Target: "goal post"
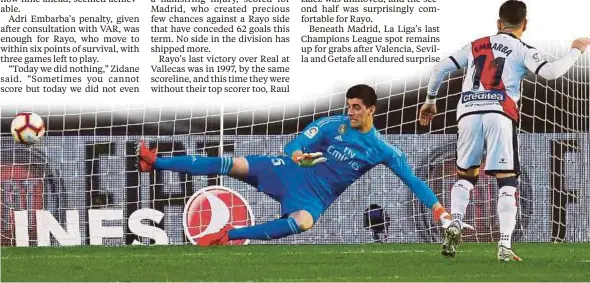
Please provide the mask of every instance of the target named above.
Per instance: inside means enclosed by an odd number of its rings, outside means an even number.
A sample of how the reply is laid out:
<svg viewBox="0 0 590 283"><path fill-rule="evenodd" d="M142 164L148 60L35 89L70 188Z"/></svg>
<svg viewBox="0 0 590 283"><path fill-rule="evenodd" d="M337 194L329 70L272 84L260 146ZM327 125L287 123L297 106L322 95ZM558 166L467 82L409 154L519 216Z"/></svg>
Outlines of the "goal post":
<svg viewBox="0 0 590 283"><path fill-rule="evenodd" d="M233 209L247 204L256 224L279 218L279 204L247 184L229 177L209 176L193 176L171 172L139 173L135 167L136 142L143 138L163 156L204 155L210 156L281 155L283 147L310 122L321 117L345 113L345 90L350 86L338 86L332 94L306 99L299 102L255 107L188 104L175 106L119 105L103 106L47 106L1 105L0 126L1 246L114 245L151 244L190 244L183 225L184 208L193 195L203 188L221 185L238 193L248 204L229 201L224 204L231 213L230 221L238 221ZM590 186L590 58L585 54L567 74L556 80L549 81L529 74L522 83L521 116L519 124L519 151L522 170L518 201L519 211L514 240L521 242L590 242ZM274 241L251 241L250 244L346 243L353 244L378 241L392 243L437 243L441 241L441 228L433 221L431 212L385 166L377 166L352 185L326 212L310 231ZM448 75L439 92L447 98L436 101L439 113L428 128L417 124L417 113L424 100L428 83L428 74L413 75L384 82L370 82L379 95L375 125L387 140L405 152L417 175L428 183L445 206L450 207L450 188L455 181L456 107L460 94L463 72L459 71ZM500 238L496 212L497 186L495 180L482 175L472 194L465 221L477 229L463 235L466 242L495 242ZM20 111L32 111L44 117L48 132L39 143L29 146L15 144L10 134L10 119ZM562 43L549 42L536 47L546 52L551 60L561 57L568 48ZM387 223L364 223L367 208L386 214ZM383 233L373 232L371 227L387 227Z"/></svg>

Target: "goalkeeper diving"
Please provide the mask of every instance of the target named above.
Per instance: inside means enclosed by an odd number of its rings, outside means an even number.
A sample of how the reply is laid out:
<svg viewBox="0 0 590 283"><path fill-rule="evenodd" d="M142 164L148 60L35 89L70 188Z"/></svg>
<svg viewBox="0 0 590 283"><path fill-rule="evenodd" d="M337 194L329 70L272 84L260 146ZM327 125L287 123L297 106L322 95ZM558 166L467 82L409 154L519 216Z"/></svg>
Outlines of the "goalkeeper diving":
<svg viewBox="0 0 590 283"><path fill-rule="evenodd" d="M140 171L167 170L195 175L207 175L214 174L227 175L247 183L280 203L282 218L254 226L238 228L227 225L218 232L205 235L195 241L201 246L222 245L228 244L230 240L249 239L268 240L281 238L311 229L321 216L350 185L372 168L380 164L385 165L402 180L424 205L433 211L435 219L445 227L450 224L451 218L428 185L416 176L407 162L405 154L384 140L373 124L377 98L374 89L366 85L355 85L346 92L348 115L330 116L319 119L309 124L302 133L284 147L285 156L262 156L254 155L234 158L225 157L184 156L167 158L157 157L155 149L149 150L141 141L138 149L139 167Z"/></svg>

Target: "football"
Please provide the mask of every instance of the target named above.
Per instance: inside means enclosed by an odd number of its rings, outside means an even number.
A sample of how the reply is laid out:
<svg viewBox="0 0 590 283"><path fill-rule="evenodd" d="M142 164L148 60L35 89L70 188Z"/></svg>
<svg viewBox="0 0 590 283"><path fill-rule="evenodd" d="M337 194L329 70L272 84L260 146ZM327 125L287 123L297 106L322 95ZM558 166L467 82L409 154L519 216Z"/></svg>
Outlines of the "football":
<svg viewBox="0 0 590 283"><path fill-rule="evenodd" d="M37 142L44 136L45 132L45 124L42 118L38 115L34 113L30 112L21 112L14 117L11 124L11 132L15 140L16 141L25 144L32 144Z"/></svg>

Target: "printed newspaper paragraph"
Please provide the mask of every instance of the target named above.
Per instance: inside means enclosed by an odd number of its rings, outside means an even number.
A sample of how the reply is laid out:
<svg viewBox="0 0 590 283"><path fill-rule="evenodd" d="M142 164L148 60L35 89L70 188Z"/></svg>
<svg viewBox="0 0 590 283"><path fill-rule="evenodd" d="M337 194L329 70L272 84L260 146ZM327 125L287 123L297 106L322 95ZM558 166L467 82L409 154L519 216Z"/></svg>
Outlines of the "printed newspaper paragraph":
<svg viewBox="0 0 590 283"><path fill-rule="evenodd" d="M230 0L232 1L199 1L186 4L167 5L163 3L152 5L151 26L151 52L158 55L157 62L151 65L152 74L151 79L153 92L229 93L254 93L289 92L290 55L284 52L284 46L290 43L290 12L292 8L287 1Z"/></svg>
<svg viewBox="0 0 590 283"><path fill-rule="evenodd" d="M441 26L422 22L420 15L434 15L441 11L436 0L184 0L1 0L0 4L2 20L0 24L1 62L0 92L13 94L24 93L34 94L91 96L99 93L124 95L185 93L190 94L261 94L288 95L293 92L294 76L319 65L332 64L381 64L404 63L419 64L438 63Z"/></svg>
<svg viewBox="0 0 590 283"><path fill-rule="evenodd" d="M436 25L428 25L420 24L417 20L412 21L411 15L415 13L436 13L441 9L436 6L436 0L420 0L396 1L392 0L362 1L321 0L317 1L304 0L301 19L302 24L306 25L307 33L301 38L302 46L302 52L301 61L306 63L310 62L381 63L425 63L438 62L439 58L430 55L439 50L438 46L440 27ZM365 5L368 1L372 5Z"/></svg>
<svg viewBox="0 0 590 283"><path fill-rule="evenodd" d="M12 3L4 5L2 17L5 21L0 26L2 43L0 60L2 64L2 81L1 92L18 93L48 93L88 95L92 93L129 92L139 92L139 84L142 80L139 75L140 48L141 40L139 34L141 27L140 18L137 12L122 9L116 14L110 10L120 10L118 2L103 3L105 12L77 14L75 10L87 11L92 8L83 6L101 4L88 1L67 1L67 4L59 3L43 3L39 0L3 1ZM27 11L37 5L42 5L48 9L44 10L35 9L35 14ZM59 5L61 9L49 9Z"/></svg>

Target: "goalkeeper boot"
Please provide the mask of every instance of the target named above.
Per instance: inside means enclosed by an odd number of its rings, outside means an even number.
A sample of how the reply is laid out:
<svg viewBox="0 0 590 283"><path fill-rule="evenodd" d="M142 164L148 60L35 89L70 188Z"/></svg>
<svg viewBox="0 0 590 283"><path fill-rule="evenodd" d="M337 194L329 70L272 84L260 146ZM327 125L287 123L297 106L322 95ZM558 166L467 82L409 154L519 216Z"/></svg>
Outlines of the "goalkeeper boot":
<svg viewBox="0 0 590 283"><path fill-rule="evenodd" d="M444 234L445 233L441 249L441 254L446 257L451 258L455 257L457 247L461 239L462 227L462 223L458 220L453 220L449 226L444 230Z"/></svg>
<svg viewBox="0 0 590 283"><path fill-rule="evenodd" d="M230 242L228 234L229 230L231 230L234 228L230 225L227 225L224 227L218 232L213 233L205 235L198 239L197 240L197 244L200 246L226 245Z"/></svg>
<svg viewBox="0 0 590 283"><path fill-rule="evenodd" d="M499 246L498 249L497 257L499 261L506 261L504 262L513 261L511 260L520 262L523 261L523 260L512 251L512 249L504 247L505 246Z"/></svg>
<svg viewBox="0 0 590 283"><path fill-rule="evenodd" d="M153 170L153 164L155 163L157 156L157 151L154 147L154 149L148 149L145 145L144 141L140 141L137 147L138 168L140 172L149 172Z"/></svg>

